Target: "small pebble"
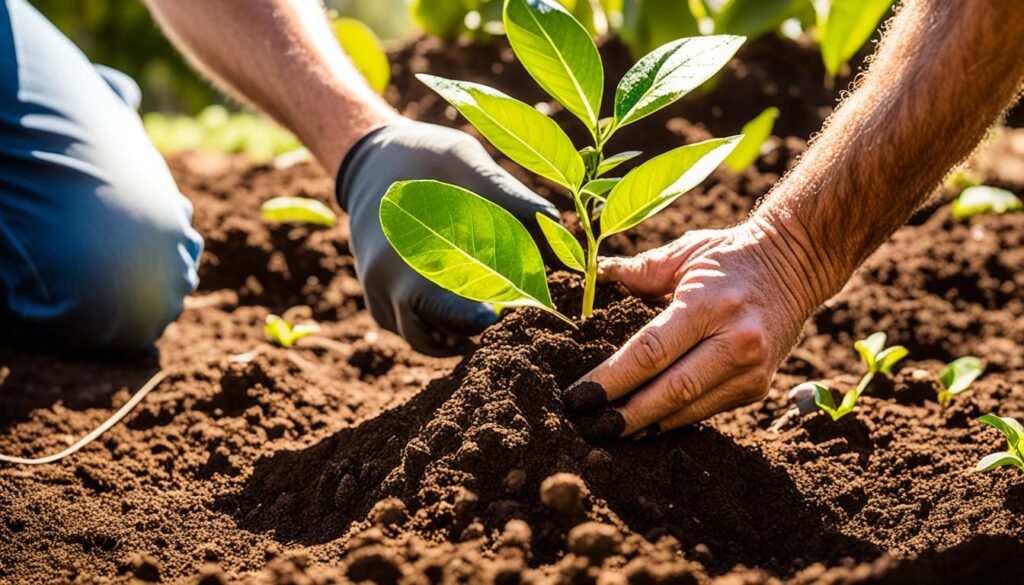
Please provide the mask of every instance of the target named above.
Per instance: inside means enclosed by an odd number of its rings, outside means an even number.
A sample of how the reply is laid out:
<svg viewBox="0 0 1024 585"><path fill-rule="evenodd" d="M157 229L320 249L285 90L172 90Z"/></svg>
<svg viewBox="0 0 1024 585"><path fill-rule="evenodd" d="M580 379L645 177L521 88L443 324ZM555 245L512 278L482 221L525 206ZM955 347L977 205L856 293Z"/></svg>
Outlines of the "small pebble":
<svg viewBox="0 0 1024 585"><path fill-rule="evenodd" d="M568 534L568 546L570 551L579 556L586 556L594 566L599 564L605 559L618 553L622 540L622 536L618 529L610 525L597 522L588 522L575 526Z"/></svg>
<svg viewBox="0 0 1024 585"><path fill-rule="evenodd" d="M561 516L571 517L584 513L584 500L589 494L589 490L581 478L574 474L568 473L559 473L546 478L541 484L541 500L544 505Z"/></svg>

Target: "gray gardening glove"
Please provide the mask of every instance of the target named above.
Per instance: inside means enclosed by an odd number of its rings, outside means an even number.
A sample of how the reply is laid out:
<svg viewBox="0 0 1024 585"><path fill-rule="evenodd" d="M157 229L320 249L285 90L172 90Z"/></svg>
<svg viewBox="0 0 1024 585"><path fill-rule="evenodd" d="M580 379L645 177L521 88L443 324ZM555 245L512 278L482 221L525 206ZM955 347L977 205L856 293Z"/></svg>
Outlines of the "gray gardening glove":
<svg viewBox="0 0 1024 585"><path fill-rule="evenodd" d="M415 350L432 355L448 355L456 352L464 337L477 334L498 320L492 307L456 296L423 278L399 257L383 234L379 218L380 201L394 181L429 179L451 183L470 190L505 208L522 222L540 242L535 212L539 211L558 219L555 206L532 192L495 163L476 139L460 131L430 124L402 121L371 132L353 147L340 168L337 183L338 204L350 215L350 244L368 308L379 325L404 337Z"/></svg>

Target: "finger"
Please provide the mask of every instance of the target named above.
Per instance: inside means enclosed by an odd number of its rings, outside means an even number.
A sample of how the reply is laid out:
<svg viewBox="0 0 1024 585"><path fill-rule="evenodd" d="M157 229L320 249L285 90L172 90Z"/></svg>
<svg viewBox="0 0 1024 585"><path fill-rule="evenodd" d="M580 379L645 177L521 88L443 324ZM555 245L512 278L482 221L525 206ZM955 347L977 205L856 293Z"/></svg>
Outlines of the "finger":
<svg viewBox="0 0 1024 585"><path fill-rule="evenodd" d="M630 339L608 359L585 375L563 393L567 408L577 411L594 409L627 394L663 371L707 335L707 328L700 313L681 301L675 301Z"/></svg>
<svg viewBox="0 0 1024 585"><path fill-rule="evenodd" d="M599 258L598 278L600 282L621 282L635 294L644 298L649 298L663 297L672 293L675 283L671 277L673 270L659 270L656 262L647 253L631 257L603 257ZM669 275L664 277L663 272Z"/></svg>
<svg viewBox="0 0 1024 585"><path fill-rule="evenodd" d="M655 433L663 433L684 426L690 425L700 422L720 413L756 402L764 397L767 393L767 383L759 375L752 373L740 376L711 391L704 394L683 408L658 422Z"/></svg>
<svg viewBox="0 0 1024 585"><path fill-rule="evenodd" d="M747 367L735 365L730 356L729 348L725 347L721 337L704 340L659 376L635 393L627 403L617 409L625 420L624 437L648 428L679 411L700 398L705 394L746 371Z"/></svg>
<svg viewBox="0 0 1024 585"><path fill-rule="evenodd" d="M413 298L413 308L417 315L427 324L447 334L458 336L469 336L476 335L499 320L498 314L491 305L470 300L436 287L432 287L426 294Z"/></svg>

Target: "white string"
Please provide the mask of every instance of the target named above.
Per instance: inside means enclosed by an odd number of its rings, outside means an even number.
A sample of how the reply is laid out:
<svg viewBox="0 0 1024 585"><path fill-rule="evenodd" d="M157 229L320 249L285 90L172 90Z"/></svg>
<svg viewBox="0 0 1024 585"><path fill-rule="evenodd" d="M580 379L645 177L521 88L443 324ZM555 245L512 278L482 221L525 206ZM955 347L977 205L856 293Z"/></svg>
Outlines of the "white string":
<svg viewBox="0 0 1024 585"><path fill-rule="evenodd" d="M56 454L34 459L8 456L0 454L0 462L28 465L40 465L58 461L78 451L96 439L119 422L154 389L166 378L166 372L161 370L154 375L133 395L131 399L106 421L87 435L66 449Z"/></svg>

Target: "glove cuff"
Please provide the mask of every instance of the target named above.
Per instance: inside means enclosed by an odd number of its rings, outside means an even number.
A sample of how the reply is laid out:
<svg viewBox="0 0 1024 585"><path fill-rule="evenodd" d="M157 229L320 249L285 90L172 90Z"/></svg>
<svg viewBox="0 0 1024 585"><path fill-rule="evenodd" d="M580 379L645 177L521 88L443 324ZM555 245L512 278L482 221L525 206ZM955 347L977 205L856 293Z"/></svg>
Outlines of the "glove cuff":
<svg viewBox="0 0 1024 585"><path fill-rule="evenodd" d="M349 191L347 183L354 171L359 165L365 156L365 147L369 145L374 137L389 127L389 125L384 125L369 132L359 139L350 149L344 158L339 168L336 180L336 198L341 209L347 213L349 209L348 195Z"/></svg>

